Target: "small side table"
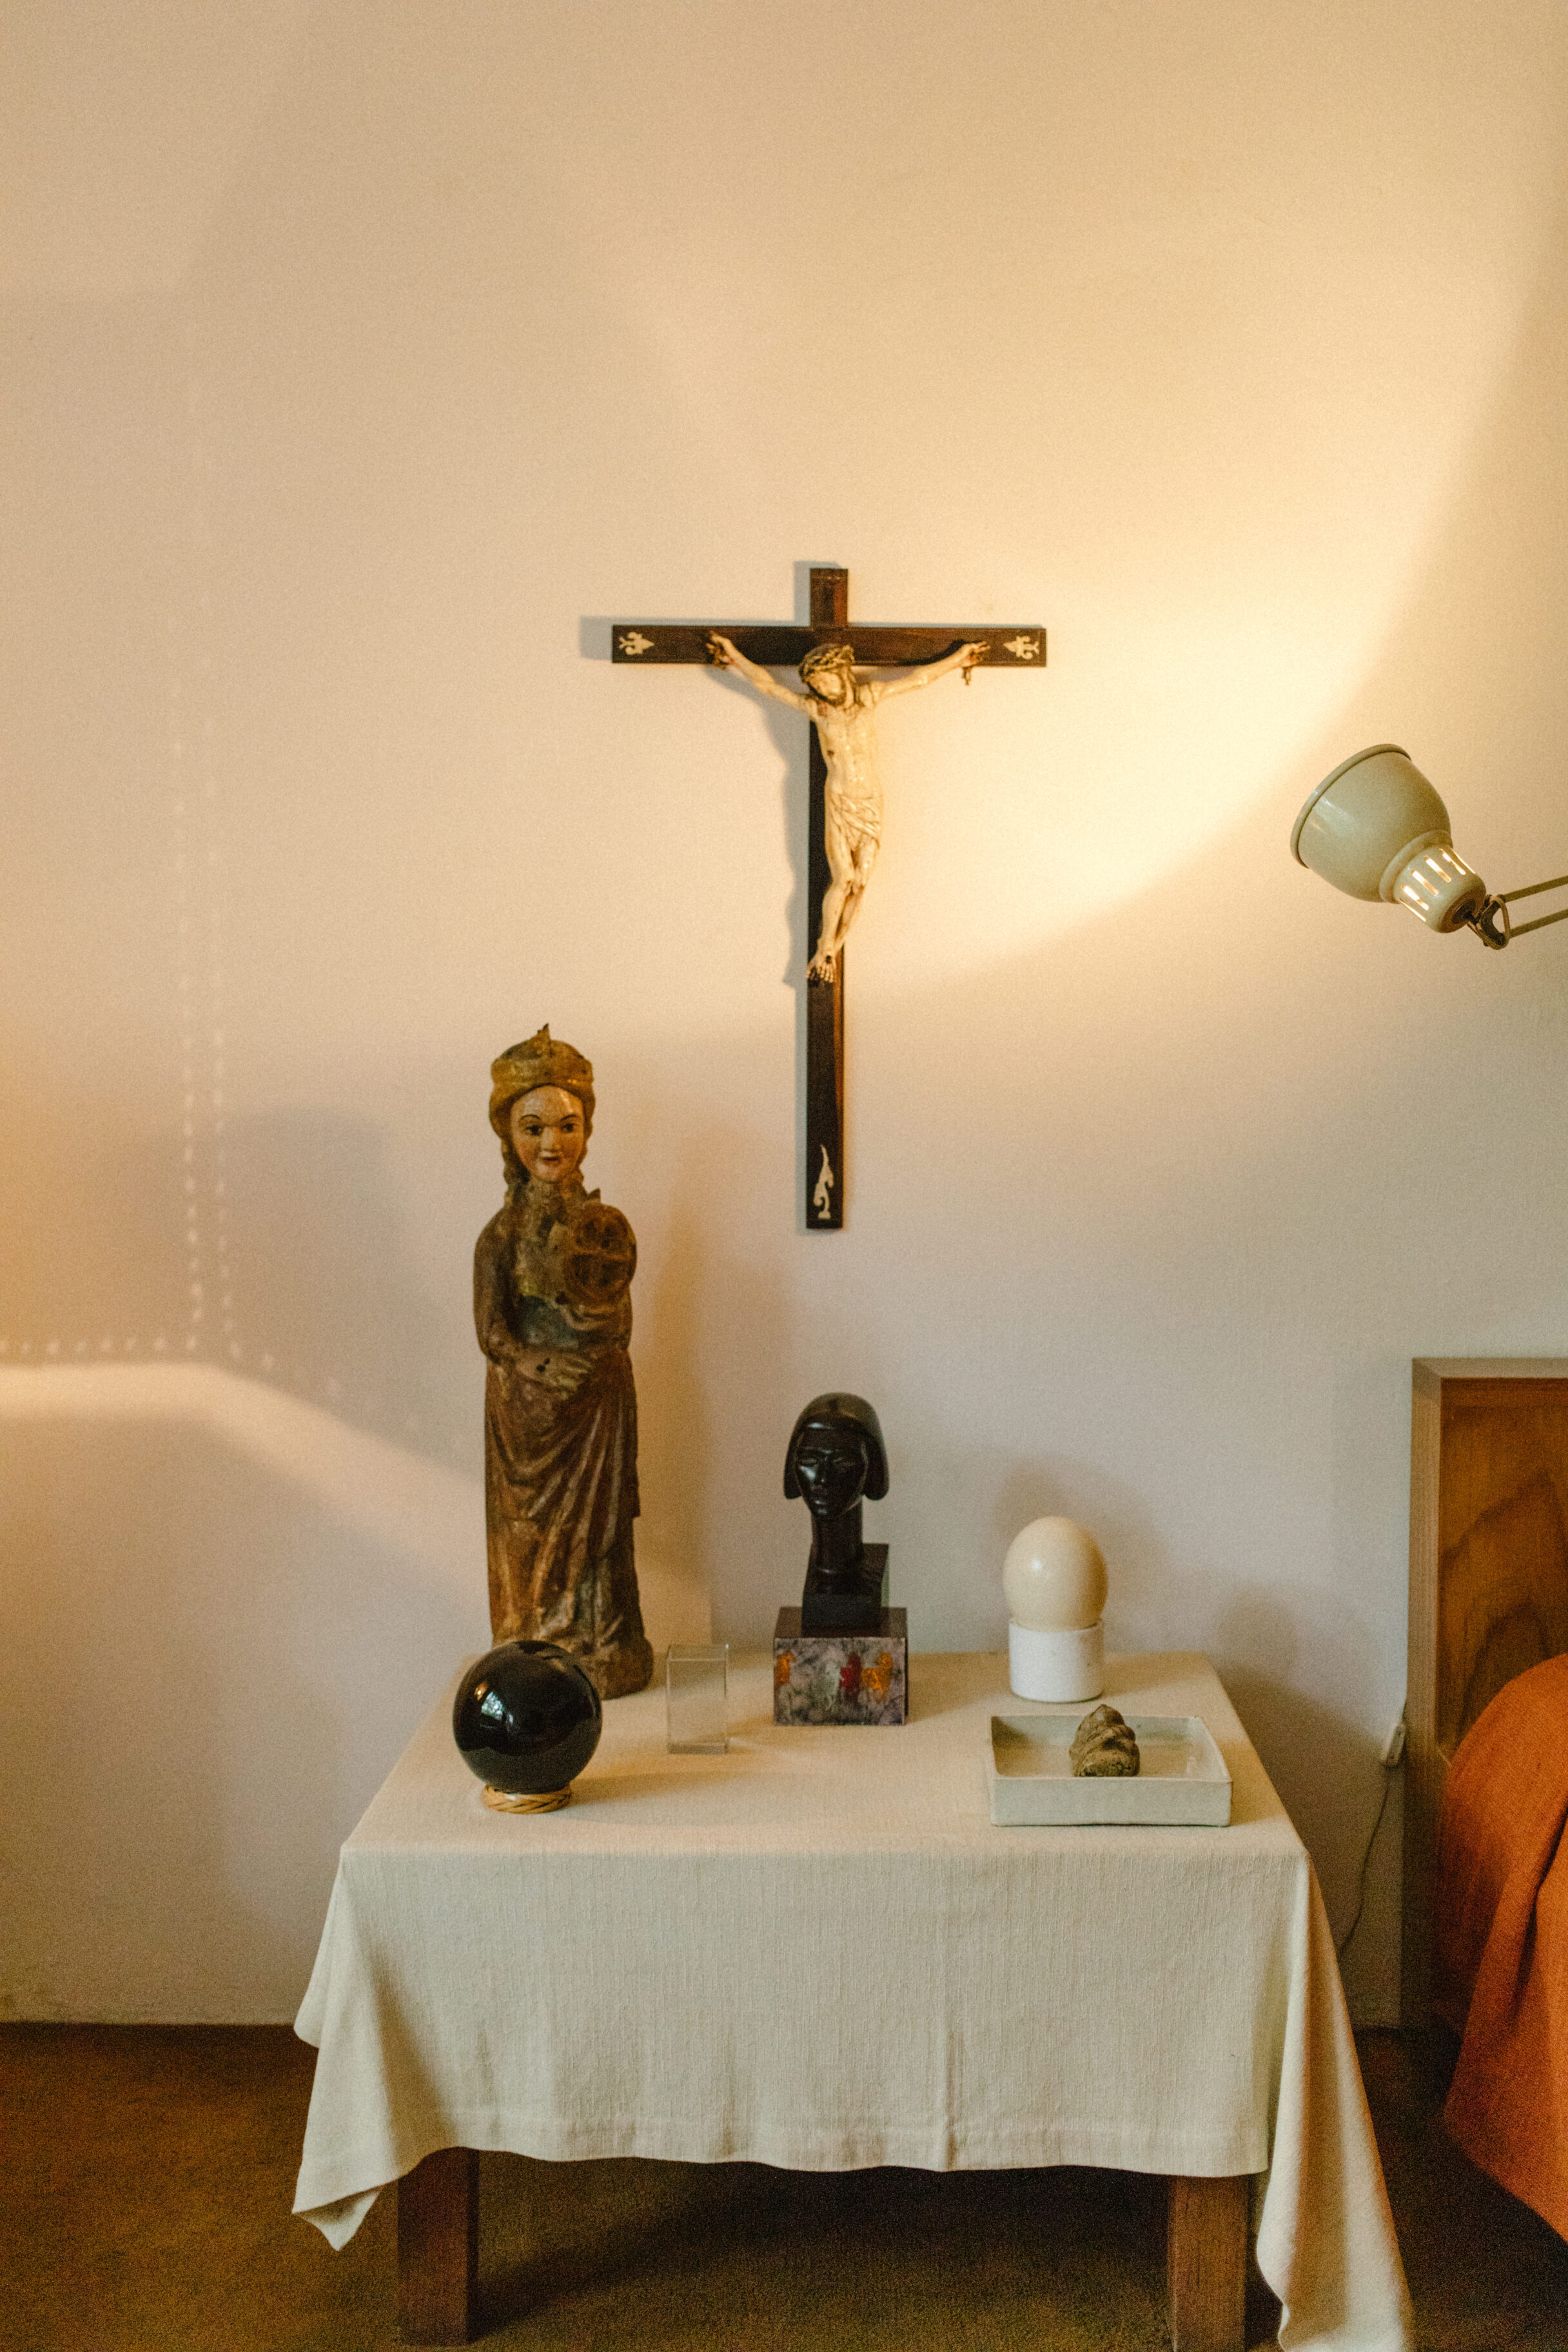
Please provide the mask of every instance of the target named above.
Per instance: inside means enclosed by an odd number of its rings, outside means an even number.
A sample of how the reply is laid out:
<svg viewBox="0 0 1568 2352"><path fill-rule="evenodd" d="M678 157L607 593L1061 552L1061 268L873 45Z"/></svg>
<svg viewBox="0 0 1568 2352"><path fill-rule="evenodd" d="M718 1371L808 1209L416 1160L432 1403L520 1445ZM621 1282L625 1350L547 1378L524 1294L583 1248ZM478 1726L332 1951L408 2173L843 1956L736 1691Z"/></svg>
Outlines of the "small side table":
<svg viewBox="0 0 1568 2352"><path fill-rule="evenodd" d="M491 1813L452 1744L446 1702L432 1711L345 1846L300 2032L321 2048L296 2206L342 2244L381 2184L400 2179L402 2306L410 2342L462 2342L474 2326L474 2148L562 2162L619 2156L805 2169L1113 2168L1169 2179L1172 2340L1181 2352L1238 2352L1247 2269L1248 2179L1268 2170L1257 2260L1300 2334L1331 2352L1408 2347L1408 2304L1332 1947L1310 1861L1207 1659L1190 1653L1108 1657L1106 1696L1127 1716L1200 1716L1218 1743L1234 1782L1229 1827L993 1827L984 1775L991 1716L1031 1711L1008 1691L1006 1660L988 1654L917 1656L905 1724L801 1728L773 1724L772 1661L731 1662L728 1754L669 1754L661 1689L613 1702L600 1748L565 1810L538 1816ZM834 2033L809 2030L831 2008Z"/></svg>

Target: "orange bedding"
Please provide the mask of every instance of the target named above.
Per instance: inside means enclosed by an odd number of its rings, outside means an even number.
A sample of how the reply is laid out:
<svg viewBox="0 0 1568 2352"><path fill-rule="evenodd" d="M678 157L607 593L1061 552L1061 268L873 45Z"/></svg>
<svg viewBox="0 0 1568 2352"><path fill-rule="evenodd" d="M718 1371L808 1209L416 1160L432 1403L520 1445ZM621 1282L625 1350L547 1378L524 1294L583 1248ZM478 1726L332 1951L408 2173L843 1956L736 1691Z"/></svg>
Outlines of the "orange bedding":
<svg viewBox="0 0 1568 2352"><path fill-rule="evenodd" d="M1505 1686L1463 1739L1449 1769L1443 1795L1437 1877L1435 2007L1463 2038L1444 2119L1449 2133L1471 2158L1568 2238L1568 1656L1559 1656L1528 1671Z"/></svg>

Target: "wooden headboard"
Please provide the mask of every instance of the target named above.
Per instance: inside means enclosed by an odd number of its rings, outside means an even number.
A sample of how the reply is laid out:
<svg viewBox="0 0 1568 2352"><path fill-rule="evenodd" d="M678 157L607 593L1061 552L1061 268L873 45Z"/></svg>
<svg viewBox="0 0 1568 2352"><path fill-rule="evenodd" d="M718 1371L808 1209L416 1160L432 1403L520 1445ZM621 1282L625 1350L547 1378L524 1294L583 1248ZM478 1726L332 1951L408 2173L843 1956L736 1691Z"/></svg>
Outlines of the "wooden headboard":
<svg viewBox="0 0 1568 2352"><path fill-rule="evenodd" d="M1407 1733L1401 2022L1421 2026L1429 2021L1433 1887L1437 1819L1447 1766L1464 1734L1508 1680L1547 1657L1568 1652L1568 1360L1416 1360L1413 1366Z"/></svg>

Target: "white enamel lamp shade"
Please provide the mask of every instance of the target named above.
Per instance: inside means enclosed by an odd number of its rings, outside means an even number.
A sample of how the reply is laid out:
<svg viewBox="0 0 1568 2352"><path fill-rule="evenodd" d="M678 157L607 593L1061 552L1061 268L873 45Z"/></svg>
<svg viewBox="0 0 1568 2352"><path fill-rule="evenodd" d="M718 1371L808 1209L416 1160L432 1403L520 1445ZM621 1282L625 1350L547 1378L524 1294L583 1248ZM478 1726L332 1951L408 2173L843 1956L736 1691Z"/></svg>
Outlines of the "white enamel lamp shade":
<svg viewBox="0 0 1568 2352"><path fill-rule="evenodd" d="M1486 885L1454 852L1448 814L1439 795L1401 748L1387 744L1374 746L1341 763L1310 797L1296 821L1290 845L1296 859L1348 896L1405 905L1436 931L1449 931L1476 916L1487 899Z"/></svg>

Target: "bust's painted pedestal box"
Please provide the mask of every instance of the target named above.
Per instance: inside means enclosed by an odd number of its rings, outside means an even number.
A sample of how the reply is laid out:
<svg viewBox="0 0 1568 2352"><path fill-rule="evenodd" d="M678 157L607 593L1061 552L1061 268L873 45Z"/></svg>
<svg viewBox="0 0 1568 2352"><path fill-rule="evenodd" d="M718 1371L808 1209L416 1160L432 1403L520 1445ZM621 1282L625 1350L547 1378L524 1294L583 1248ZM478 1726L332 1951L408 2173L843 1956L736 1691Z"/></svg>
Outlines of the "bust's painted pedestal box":
<svg viewBox="0 0 1568 2352"><path fill-rule="evenodd" d="M773 1717L775 1724L801 1726L856 1725L893 1726L908 1720L908 1614L904 1608L883 1608L876 1632L802 1634L800 1608L779 1611L773 1640Z"/></svg>

